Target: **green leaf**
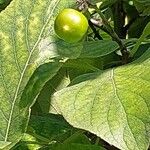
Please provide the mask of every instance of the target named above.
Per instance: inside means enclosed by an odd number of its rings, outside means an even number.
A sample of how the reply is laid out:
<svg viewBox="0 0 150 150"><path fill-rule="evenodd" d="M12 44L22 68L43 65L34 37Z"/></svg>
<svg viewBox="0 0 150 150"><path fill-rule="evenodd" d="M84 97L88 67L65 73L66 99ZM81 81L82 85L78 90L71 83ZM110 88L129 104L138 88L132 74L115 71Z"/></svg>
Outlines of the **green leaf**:
<svg viewBox="0 0 150 150"><path fill-rule="evenodd" d="M109 54L113 52L117 49L119 48L117 43L111 40L107 40L93 41L85 41L82 43L70 44L66 43L61 40L57 41L57 39L53 38L48 38L41 41L40 46L40 51L44 52L43 57L44 55L44 59L47 55L52 57L53 58L57 57L74 59L77 58L92 58L101 57ZM57 46L56 44L57 42ZM51 48L51 52L50 50Z"/></svg>
<svg viewBox="0 0 150 150"><path fill-rule="evenodd" d="M60 115L56 115L50 114L51 115L46 115L38 116L32 115L30 121L29 120L29 125L27 133L35 137L40 141L49 143L54 141L58 142L62 142L72 135L75 131L75 129L66 122ZM44 138L41 138L42 137ZM48 140L45 140L46 139Z"/></svg>
<svg viewBox="0 0 150 150"><path fill-rule="evenodd" d="M106 8L111 6L112 5L118 1L116 0L90 0L92 4L96 4L100 5L101 10L102 9L106 9Z"/></svg>
<svg viewBox="0 0 150 150"><path fill-rule="evenodd" d="M51 147L52 150L76 150L78 149L81 150L79 149L84 150L105 150L105 149L99 146L95 145L91 145L90 140L80 131L78 132L77 132L72 135L62 143L61 144L59 143L52 146Z"/></svg>
<svg viewBox="0 0 150 150"><path fill-rule="evenodd" d="M81 52L80 56L78 57L83 58L92 58L101 57L109 54L113 52L118 48L119 48L117 43L113 41L109 40L102 40L100 41L96 41L84 42L83 49Z"/></svg>
<svg viewBox="0 0 150 150"><path fill-rule="evenodd" d="M63 68L61 69L60 69L54 77L45 84L43 88L39 94L35 104L32 108L32 114L39 114L48 113L50 112L57 113L55 109L51 106L51 95L55 92L62 89L67 86L69 85L70 81L69 77L68 76L67 70Z"/></svg>
<svg viewBox="0 0 150 150"><path fill-rule="evenodd" d="M11 150L36 150L42 147L43 146L39 145L43 143L39 143L37 139L33 136L29 134L25 133L22 138L20 142L15 145Z"/></svg>
<svg viewBox="0 0 150 150"><path fill-rule="evenodd" d="M105 9L111 6L118 1L116 0L101 0L101 2L99 3L101 3L100 7L101 9Z"/></svg>
<svg viewBox="0 0 150 150"><path fill-rule="evenodd" d="M40 58L43 59L43 58L47 59L47 57L56 58L67 58L74 59L78 57L79 57L80 54L83 47L83 43L81 42L72 44L64 42L63 40L59 39L58 38L53 36L49 36L48 38L42 39L40 43L39 44L39 50L41 54L42 57Z"/></svg>
<svg viewBox="0 0 150 150"><path fill-rule="evenodd" d="M141 36L144 29L150 20L150 17L140 17L136 19L129 28L128 30L128 34L129 38L139 38Z"/></svg>
<svg viewBox="0 0 150 150"><path fill-rule="evenodd" d="M10 142L0 141L1 148L0 149L2 149L9 145L10 144L12 143Z"/></svg>
<svg viewBox="0 0 150 150"><path fill-rule="evenodd" d="M149 22L144 29L142 34L140 38L138 40L136 44L133 48L130 53L131 53L131 56L133 56L136 52L141 44L146 38L149 34L150 36L150 22Z"/></svg>
<svg viewBox="0 0 150 150"><path fill-rule="evenodd" d="M90 141L87 136L86 136L80 131L78 132L77 132L72 135L67 139L63 142L64 144L75 143L86 144L90 144Z"/></svg>
<svg viewBox="0 0 150 150"><path fill-rule="evenodd" d="M37 95L41 90L42 88L48 80L52 79L53 76L55 76L61 67L62 65L62 63L59 63L56 62L52 63L46 63L37 68L29 80L22 94L21 99L19 103L20 110L21 109L26 109L28 105L29 108L30 107Z"/></svg>
<svg viewBox="0 0 150 150"><path fill-rule="evenodd" d="M73 133L77 131L71 126L59 115L55 115L49 114L51 115L46 114L48 115L37 116L33 115L32 114L30 119L28 128L27 133L25 133L20 142L15 145L12 149L13 150L20 150L25 149L32 150L36 150L43 147L50 145L55 145L61 142L61 143L65 141L65 140L69 142L69 141L65 139L70 139L70 136L72 137L72 133L74 135ZM83 136L79 136L78 135L79 139L78 141L77 136L74 136L71 139L72 141L76 141L77 143L80 139L81 141L81 143L85 143L87 144L89 142L87 138Z"/></svg>
<svg viewBox="0 0 150 150"><path fill-rule="evenodd" d="M109 143L121 149L126 150L147 150L149 146L150 134L149 135L150 127L150 100L149 102L150 94L149 90L150 88L150 68L149 70L150 62L150 48L141 58L134 62L130 64L116 68L114 68L101 72L94 73L81 76L75 80L73 85L55 93L53 99L58 106L64 117L69 123L75 127L90 131L103 139Z"/></svg>
<svg viewBox="0 0 150 150"><path fill-rule="evenodd" d="M0 12L7 7L12 0L0 0Z"/></svg>
<svg viewBox="0 0 150 150"><path fill-rule="evenodd" d="M52 148L52 150L105 150L105 149L99 146L93 145L79 144L73 143L69 143L71 144L60 144L56 147Z"/></svg>
<svg viewBox="0 0 150 150"><path fill-rule="evenodd" d="M5 0L0 0L0 5L6 2L5 1Z"/></svg>
<svg viewBox="0 0 150 150"><path fill-rule="evenodd" d="M48 58L43 57L43 53L39 49L39 43L44 39L50 36L50 35L55 37L53 29L54 18L59 11L65 7L69 7L76 2L72 0L69 1L65 0L45 0L41 2L40 0L13 0L9 6L2 12L0 14L0 78L0 140L0 147L1 149L6 141L6 145L9 141L13 145L18 142L26 128L26 127L30 113L29 108L34 101L38 93L42 87L44 83L55 75L61 66L61 63L51 63L49 67L48 64L43 66L49 75L42 72L40 65L46 62L49 62L51 57L50 54ZM28 82L31 76L36 69L38 68L37 72L34 74L29 83ZM35 81L39 81L36 84ZM41 80L39 79L41 76ZM35 89L31 88L35 87ZM57 46L54 47L57 48Z"/></svg>
<svg viewBox="0 0 150 150"><path fill-rule="evenodd" d="M93 59L89 58L78 58L80 59L69 60L64 64L64 68L65 67L69 70L68 68L77 70L73 72L75 76L75 72L78 71L82 74L84 74L80 72L82 72L86 73L87 72L93 71L97 71L101 70L99 69L101 65L101 59L99 58L91 58Z"/></svg>
<svg viewBox="0 0 150 150"><path fill-rule="evenodd" d="M139 12L143 14L141 15L150 15L150 1L148 0L133 0L134 4Z"/></svg>

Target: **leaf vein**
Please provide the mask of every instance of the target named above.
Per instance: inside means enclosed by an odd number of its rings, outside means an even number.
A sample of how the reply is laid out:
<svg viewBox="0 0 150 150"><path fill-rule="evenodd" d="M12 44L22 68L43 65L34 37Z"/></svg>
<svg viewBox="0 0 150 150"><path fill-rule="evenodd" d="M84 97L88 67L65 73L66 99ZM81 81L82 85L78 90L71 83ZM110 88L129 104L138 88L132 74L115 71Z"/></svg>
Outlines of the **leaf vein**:
<svg viewBox="0 0 150 150"><path fill-rule="evenodd" d="M133 135L134 138L137 146L138 147L138 144L136 143L138 143L135 137L129 124L128 121L127 113L125 108L120 98L119 97L116 86L114 75L114 67L112 70L111 77L114 91L114 93L116 96L116 97L119 101L126 115L126 117L127 123L132 135ZM127 144L126 146L128 147ZM126 143L126 142L125 141L125 143ZM138 148L138 149L139 149L140 148Z"/></svg>

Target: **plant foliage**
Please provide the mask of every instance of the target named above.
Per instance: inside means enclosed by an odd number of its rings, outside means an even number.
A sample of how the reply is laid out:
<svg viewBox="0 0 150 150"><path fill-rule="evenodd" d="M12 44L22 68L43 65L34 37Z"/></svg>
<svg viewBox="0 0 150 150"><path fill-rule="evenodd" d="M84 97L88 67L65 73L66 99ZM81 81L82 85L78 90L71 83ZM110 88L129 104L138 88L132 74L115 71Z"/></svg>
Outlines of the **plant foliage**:
<svg viewBox="0 0 150 150"><path fill-rule="evenodd" d="M149 0L47 0L0 0L0 149L9 150L9 149L16 150L24 149L31 150L43 149L62 150L113 150L148 150L150 138L150 93L149 95L150 84L150 4ZM72 8L81 10L89 21L89 29L82 41L72 44L65 42L57 37L54 31L54 22L57 14L65 8Z"/></svg>

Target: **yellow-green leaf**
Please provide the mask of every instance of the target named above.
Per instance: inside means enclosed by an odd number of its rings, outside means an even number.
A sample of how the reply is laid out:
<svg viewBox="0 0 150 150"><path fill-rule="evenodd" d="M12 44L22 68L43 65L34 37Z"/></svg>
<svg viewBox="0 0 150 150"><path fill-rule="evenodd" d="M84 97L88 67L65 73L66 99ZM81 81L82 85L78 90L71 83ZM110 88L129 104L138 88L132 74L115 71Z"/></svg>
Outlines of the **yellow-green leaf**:
<svg viewBox="0 0 150 150"><path fill-rule="evenodd" d="M44 39L50 36L54 36L53 25L54 19L59 10L72 5L76 2L72 0L43 0L45 1L37 0L13 0L9 6L5 10L0 13L0 142L0 148L2 148L9 143L13 145L20 139L26 128L26 127L30 113L29 108L34 100L35 100L36 96L45 82L57 73L61 65L56 63L45 64L44 69L47 65L47 73L45 76L42 74L41 79L39 73L43 73L40 69L41 69L40 65L44 63L49 61L50 56L45 59L41 59L43 56L39 48L39 43ZM34 74L29 83L28 82L31 76L38 66L38 71ZM39 81L36 85L35 81ZM37 87L34 90L33 87ZM22 97L23 91L24 93ZM42 82L42 84L39 83Z"/></svg>
<svg viewBox="0 0 150 150"><path fill-rule="evenodd" d="M57 107L64 117L69 123L75 127L90 131L103 139L109 143L123 150L147 150L149 146L150 134L150 81L150 48L140 59L127 65L107 70L108 71L94 73L83 75L79 77L68 87L55 93L53 99Z"/></svg>

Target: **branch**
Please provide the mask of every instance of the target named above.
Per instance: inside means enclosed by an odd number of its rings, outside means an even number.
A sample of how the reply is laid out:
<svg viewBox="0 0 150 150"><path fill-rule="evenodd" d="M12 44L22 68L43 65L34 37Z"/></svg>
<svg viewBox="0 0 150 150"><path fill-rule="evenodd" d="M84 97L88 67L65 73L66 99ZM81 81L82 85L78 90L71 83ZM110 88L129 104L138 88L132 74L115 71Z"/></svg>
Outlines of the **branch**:
<svg viewBox="0 0 150 150"><path fill-rule="evenodd" d="M99 35L99 33L96 29L92 22L90 21L92 20L87 21L89 22L89 25L93 31L95 35L95 38L99 38L97 39L102 40L104 39Z"/></svg>
<svg viewBox="0 0 150 150"><path fill-rule="evenodd" d="M124 11L123 8L123 4L122 0L121 0L119 1L118 1L114 4L113 4L111 8L113 13L114 26L114 30L117 34L119 37L119 38L124 39L126 38L126 33L127 33L124 28L125 22L125 16L126 16Z"/></svg>
<svg viewBox="0 0 150 150"><path fill-rule="evenodd" d="M118 36L114 30L111 26L108 21L103 14L97 7L96 5L91 5L100 16L102 20L103 26L101 23L97 21L95 21L91 19L91 21L93 24L94 25L99 28L106 32L107 33L111 36L113 40L117 42L120 48L122 55L122 62L123 64L127 64L128 62L129 57L129 53L126 47L119 37Z"/></svg>

